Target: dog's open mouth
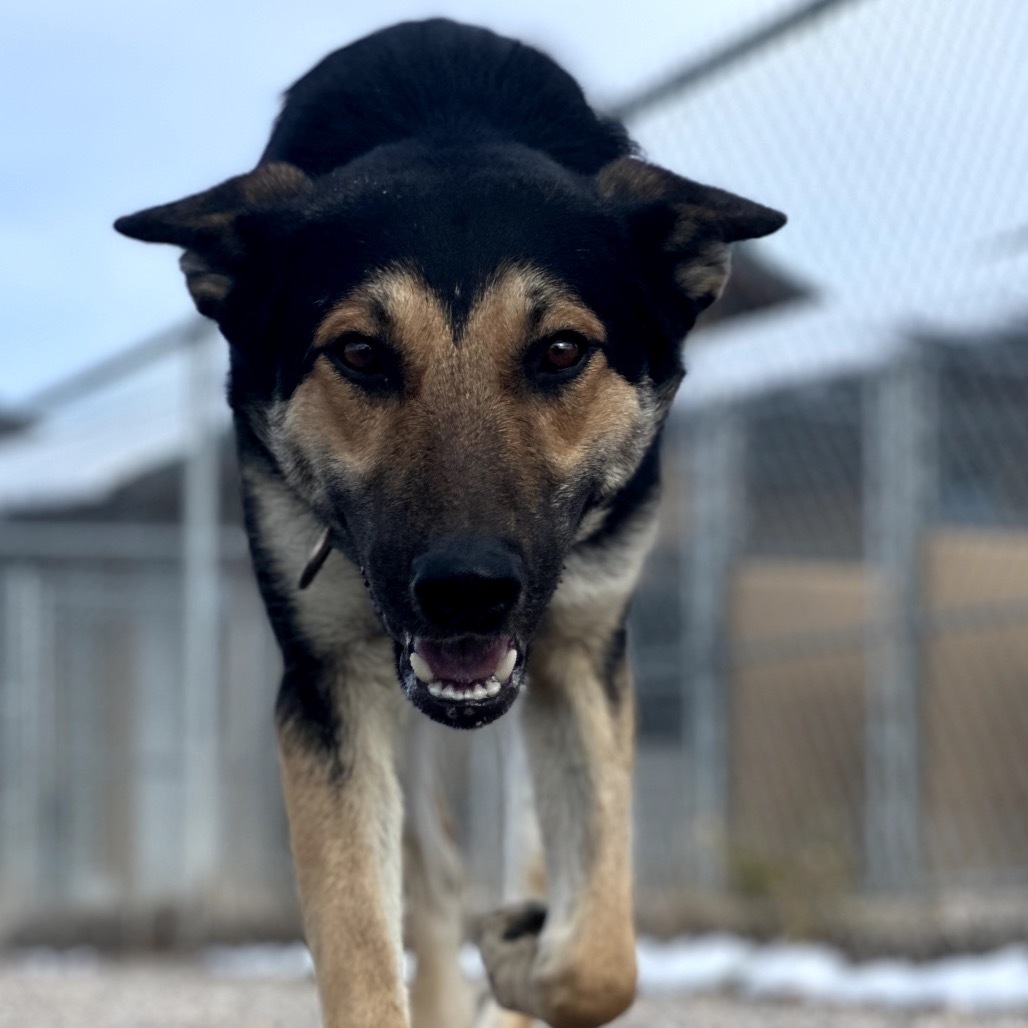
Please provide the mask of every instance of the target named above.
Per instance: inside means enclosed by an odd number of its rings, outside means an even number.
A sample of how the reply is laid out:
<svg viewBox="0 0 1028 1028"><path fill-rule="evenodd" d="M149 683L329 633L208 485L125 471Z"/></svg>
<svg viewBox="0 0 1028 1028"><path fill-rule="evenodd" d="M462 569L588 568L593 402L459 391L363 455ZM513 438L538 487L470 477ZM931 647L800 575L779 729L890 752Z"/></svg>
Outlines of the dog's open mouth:
<svg viewBox="0 0 1028 1028"><path fill-rule="evenodd" d="M455 727L474 728L490 723L506 711L516 698L523 681L523 655L515 639L509 636L467 636L452 640L440 641L410 636L398 655L400 679L408 696L417 707L435 720Z"/></svg>

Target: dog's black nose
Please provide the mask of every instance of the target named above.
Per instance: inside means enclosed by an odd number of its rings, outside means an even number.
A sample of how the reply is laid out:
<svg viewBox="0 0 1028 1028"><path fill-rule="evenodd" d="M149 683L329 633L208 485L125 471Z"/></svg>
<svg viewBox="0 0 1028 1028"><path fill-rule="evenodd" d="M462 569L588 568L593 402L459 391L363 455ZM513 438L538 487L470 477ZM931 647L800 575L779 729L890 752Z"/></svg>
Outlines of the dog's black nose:
<svg viewBox="0 0 1028 1028"><path fill-rule="evenodd" d="M517 605L525 586L523 560L513 548L500 540L455 538L433 544L429 550L412 563L411 589L418 612L435 628L448 633L465 632L487 634L500 630L509 614Z"/></svg>

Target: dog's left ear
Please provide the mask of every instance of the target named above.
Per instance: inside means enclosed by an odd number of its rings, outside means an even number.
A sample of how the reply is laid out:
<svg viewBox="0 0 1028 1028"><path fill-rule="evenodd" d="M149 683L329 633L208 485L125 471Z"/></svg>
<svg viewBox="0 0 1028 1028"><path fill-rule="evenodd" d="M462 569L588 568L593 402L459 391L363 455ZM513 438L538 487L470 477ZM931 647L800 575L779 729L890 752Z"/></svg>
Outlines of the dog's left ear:
<svg viewBox="0 0 1028 1028"><path fill-rule="evenodd" d="M597 184L600 195L613 204L628 224L632 241L649 274L658 276L652 287L664 292L671 288L674 306L678 308L683 334L697 314L719 298L730 274L730 243L769 235L786 223L785 214L717 188L702 185L635 158L625 156L607 165L598 173Z"/></svg>
<svg viewBox="0 0 1028 1028"><path fill-rule="evenodd" d="M303 196L311 187L310 179L299 169L287 163L274 162L260 165L249 173L232 178L206 191L175 202L147 209L118 219L114 226L117 231L133 239L181 246L185 251L180 261L189 291L198 310L206 316L220 320L225 303L236 284L236 278L248 254L247 226Z"/></svg>

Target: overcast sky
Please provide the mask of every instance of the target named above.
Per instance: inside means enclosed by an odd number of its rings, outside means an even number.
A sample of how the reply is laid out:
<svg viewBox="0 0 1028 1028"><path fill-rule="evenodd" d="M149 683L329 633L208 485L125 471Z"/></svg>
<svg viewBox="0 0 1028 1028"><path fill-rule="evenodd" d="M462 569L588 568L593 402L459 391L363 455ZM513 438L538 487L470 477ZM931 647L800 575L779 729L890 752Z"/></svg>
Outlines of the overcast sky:
<svg viewBox="0 0 1028 1028"><path fill-rule="evenodd" d="M184 317L191 311L171 249L131 243L109 229L115 216L199 190L251 166L262 147L283 89L331 49L392 21L444 13L541 44L579 77L593 101L605 105L786 8L797 0L599 0L586 6L527 0L505 7L473 3L384 0L372 4L304 0L249 2L35 0L5 4L0 12L0 140L0 405L23 400L37 389ZM1028 221L1028 137L1023 124L1028 105L1028 4L1023 0L985 0L973 5L947 0L849 0L829 22L705 85L687 103L658 110L635 127L651 155L696 178L739 190L789 211L791 225L767 245L766 253L829 293L881 297L913 263L917 283L978 279L966 267L969 251Z"/></svg>

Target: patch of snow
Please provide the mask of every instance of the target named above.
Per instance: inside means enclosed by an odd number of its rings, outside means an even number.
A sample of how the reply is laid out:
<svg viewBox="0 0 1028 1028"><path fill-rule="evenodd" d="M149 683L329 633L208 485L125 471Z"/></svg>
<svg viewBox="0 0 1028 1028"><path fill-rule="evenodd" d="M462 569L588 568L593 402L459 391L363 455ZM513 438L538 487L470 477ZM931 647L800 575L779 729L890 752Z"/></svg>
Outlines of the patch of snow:
<svg viewBox="0 0 1028 1028"><path fill-rule="evenodd" d="M638 947L640 993L651 995L679 995L727 991L758 1001L800 1001L833 1006L866 1006L902 1010L941 1008L977 1013L1028 1010L1028 945L1012 945L989 954L958 956L918 964L901 958L854 963L832 948L819 944L779 942L761 945L732 935L719 934L666 941L640 939ZM203 952L202 963L208 973L236 978L309 979L314 969L305 945L213 947ZM485 975L478 949L468 944L460 952L461 969L470 980L481 981ZM408 954L406 972L409 981L415 963ZM60 962L48 965L60 969Z"/></svg>
<svg viewBox="0 0 1028 1028"><path fill-rule="evenodd" d="M303 980L313 977L314 965L307 946L301 943L285 944L259 944L239 946L218 946L206 948L201 955L201 963L204 969L212 975L231 978L286 980Z"/></svg>
<svg viewBox="0 0 1028 1028"><path fill-rule="evenodd" d="M32 947L18 950L5 958L5 963L14 968L20 973L33 977L55 978L84 977L97 973L104 963L96 950L86 946L77 946L66 949L54 949L42 947Z"/></svg>
<svg viewBox="0 0 1028 1028"><path fill-rule="evenodd" d="M829 946L781 942L758 946L727 936L676 939L666 943L640 941L640 990L649 993L685 993L728 989L756 1000L790 1000L842 1006L872 1006L894 1009L945 1008L978 1013L1028 1009L1028 946L1018 944L984 955L956 956L918 964L905 959L883 959L855 964Z"/></svg>
<svg viewBox="0 0 1028 1028"><path fill-rule="evenodd" d="M459 962L462 972L467 979L473 981L484 981L486 976L485 968L478 947L470 944L465 944L461 949L459 955Z"/></svg>
<svg viewBox="0 0 1028 1028"><path fill-rule="evenodd" d="M651 993L701 992L722 989L726 983L737 979L752 956L756 945L737 937L721 934L666 943L645 939L639 939L637 950L640 987Z"/></svg>

